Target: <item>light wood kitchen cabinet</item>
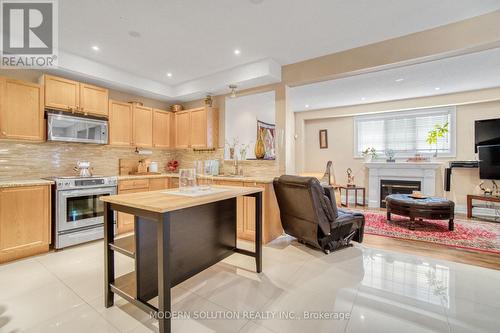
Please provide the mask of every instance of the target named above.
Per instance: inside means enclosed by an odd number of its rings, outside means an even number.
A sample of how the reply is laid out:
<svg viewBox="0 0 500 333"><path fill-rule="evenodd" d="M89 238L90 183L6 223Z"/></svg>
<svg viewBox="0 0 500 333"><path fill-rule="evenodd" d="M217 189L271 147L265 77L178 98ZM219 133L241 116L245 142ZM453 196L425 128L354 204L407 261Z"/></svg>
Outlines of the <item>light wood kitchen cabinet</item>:
<svg viewBox="0 0 500 333"><path fill-rule="evenodd" d="M108 94L108 89L103 88L87 84L80 83L80 107L82 112L98 116L108 117L108 104L109 99Z"/></svg>
<svg viewBox="0 0 500 333"><path fill-rule="evenodd" d="M172 140L172 113L157 109L153 109L153 146L156 148L170 148Z"/></svg>
<svg viewBox="0 0 500 333"><path fill-rule="evenodd" d="M280 236L283 232L279 212L277 201L272 183L243 182L239 181L223 180L217 180L216 184L221 185L238 186L259 187L263 189L262 196L262 211L263 243L265 244ZM255 198L249 197L239 197L237 200L237 234L238 238L251 241L255 241Z"/></svg>
<svg viewBox="0 0 500 333"><path fill-rule="evenodd" d="M127 180L119 181L118 188L118 194L124 194L131 193L144 192L149 191L149 179L135 179L133 180ZM134 231L134 215L118 212L117 219L117 232L118 234L130 232Z"/></svg>
<svg viewBox="0 0 500 333"><path fill-rule="evenodd" d="M70 111L74 111L78 110L80 94L79 82L58 77L49 75L45 75L41 78L45 89L45 107L50 108Z"/></svg>
<svg viewBox="0 0 500 333"><path fill-rule="evenodd" d="M218 118L218 109L207 107L200 108L182 111L175 114L175 126L176 148L194 148L199 149L212 148L216 148L218 144Z"/></svg>
<svg viewBox="0 0 500 333"><path fill-rule="evenodd" d="M137 179L123 180L119 181L118 186L118 194L134 193L152 191L165 189L169 188L170 182L169 177L162 177L160 178L151 178ZM118 212L117 225L117 233L120 234L134 231L134 216L129 214Z"/></svg>
<svg viewBox="0 0 500 333"><path fill-rule="evenodd" d="M169 188L169 178L167 177L161 178L153 178L149 179L149 191L163 190Z"/></svg>
<svg viewBox="0 0 500 333"><path fill-rule="evenodd" d="M190 128L190 144L192 148L205 148L208 146L207 139L207 130L208 132L207 118L208 114L207 109L204 108L200 109L196 109L191 111Z"/></svg>
<svg viewBox="0 0 500 333"><path fill-rule="evenodd" d="M179 188L179 178L175 177L174 178L170 178L169 184L169 188Z"/></svg>
<svg viewBox="0 0 500 333"><path fill-rule="evenodd" d="M51 224L50 211L51 207L50 198L50 185L44 185L42 186L12 187L0 189L0 263L9 261L48 251L50 242L50 228Z"/></svg>
<svg viewBox="0 0 500 333"><path fill-rule="evenodd" d="M153 135L152 130L153 122L153 115L152 108L141 106L133 103L133 145L139 147L153 147Z"/></svg>
<svg viewBox="0 0 500 333"><path fill-rule="evenodd" d="M175 113L175 148L190 148L190 111L180 111Z"/></svg>
<svg viewBox="0 0 500 333"><path fill-rule="evenodd" d="M41 79L45 89L45 107L53 109L93 115L104 117L108 117L108 91L107 89L63 78L50 75L43 75Z"/></svg>
<svg viewBox="0 0 500 333"><path fill-rule="evenodd" d="M133 131L132 127L133 121L132 104L110 100L109 103L109 145L128 146L132 145L133 139Z"/></svg>
<svg viewBox="0 0 500 333"><path fill-rule="evenodd" d="M41 85L33 83L16 80L0 77L0 138L5 139L43 141L45 136L44 129L43 89Z"/></svg>
<svg viewBox="0 0 500 333"><path fill-rule="evenodd" d="M237 197L237 232L238 238L242 238L242 236L244 232L244 224L245 214L244 197ZM235 181L217 180L214 184L225 186L244 186L244 182Z"/></svg>

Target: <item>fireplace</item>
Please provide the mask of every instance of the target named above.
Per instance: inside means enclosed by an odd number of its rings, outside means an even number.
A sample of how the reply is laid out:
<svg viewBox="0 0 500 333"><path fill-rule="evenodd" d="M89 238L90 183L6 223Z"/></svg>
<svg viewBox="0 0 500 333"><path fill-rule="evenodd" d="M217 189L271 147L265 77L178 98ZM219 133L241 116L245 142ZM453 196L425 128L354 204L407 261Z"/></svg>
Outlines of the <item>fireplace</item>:
<svg viewBox="0 0 500 333"><path fill-rule="evenodd" d="M380 208L386 208L386 202L385 198L391 194L410 194L414 191L421 191L421 182L419 181L395 180L391 180L381 179L380 184Z"/></svg>
<svg viewBox="0 0 500 333"><path fill-rule="evenodd" d="M370 208L381 208L381 199L384 199L381 194L381 184L382 180L410 181L411 182L420 183L420 190L424 195L433 196L436 194L436 177L438 170L442 167L442 163L434 162L394 162L390 163L384 162L368 162L363 165L369 170L368 203Z"/></svg>

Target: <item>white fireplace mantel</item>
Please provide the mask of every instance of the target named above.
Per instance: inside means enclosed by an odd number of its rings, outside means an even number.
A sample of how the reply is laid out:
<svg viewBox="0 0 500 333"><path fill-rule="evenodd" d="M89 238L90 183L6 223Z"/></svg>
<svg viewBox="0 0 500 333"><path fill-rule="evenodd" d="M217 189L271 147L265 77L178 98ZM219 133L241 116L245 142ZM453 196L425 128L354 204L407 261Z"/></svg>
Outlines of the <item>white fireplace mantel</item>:
<svg viewBox="0 0 500 333"><path fill-rule="evenodd" d="M368 162L363 164L369 169L369 178L368 201L369 207L376 208L380 208L380 186L381 180L396 180L421 181L421 192L426 195L432 196L435 195L436 189L436 170L442 166L442 163L436 162Z"/></svg>

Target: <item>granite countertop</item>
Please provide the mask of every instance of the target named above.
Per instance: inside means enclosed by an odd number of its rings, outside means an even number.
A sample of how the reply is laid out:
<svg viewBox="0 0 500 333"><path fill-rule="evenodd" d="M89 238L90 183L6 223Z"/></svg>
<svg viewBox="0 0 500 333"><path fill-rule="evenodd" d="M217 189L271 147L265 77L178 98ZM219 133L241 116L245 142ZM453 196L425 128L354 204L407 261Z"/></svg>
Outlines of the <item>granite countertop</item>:
<svg viewBox="0 0 500 333"><path fill-rule="evenodd" d="M226 181L230 181L248 183L272 183L274 176L229 176L222 175L218 176L213 176L213 181L221 180ZM47 185L51 185L55 183L49 180L43 179L16 179L14 180L0 180L0 188L15 187L26 186ZM170 177L175 178L179 177L178 173L161 173L163 174L139 175L122 175L116 176L118 180L147 179L158 178ZM204 176L199 176L200 178L204 178Z"/></svg>
<svg viewBox="0 0 500 333"><path fill-rule="evenodd" d="M29 186L46 185L50 185L54 184L54 182L49 180L41 179L21 179L19 180L0 180L0 188L16 187Z"/></svg>
<svg viewBox="0 0 500 333"><path fill-rule="evenodd" d="M274 176L230 176L221 175L217 176L213 176L213 180L235 181L249 183L272 183ZM161 178L167 177L178 178L180 174L176 173L161 173L163 174L141 175L123 175L117 176L118 180L140 179ZM201 176L197 176L201 178L206 178L205 176Z"/></svg>

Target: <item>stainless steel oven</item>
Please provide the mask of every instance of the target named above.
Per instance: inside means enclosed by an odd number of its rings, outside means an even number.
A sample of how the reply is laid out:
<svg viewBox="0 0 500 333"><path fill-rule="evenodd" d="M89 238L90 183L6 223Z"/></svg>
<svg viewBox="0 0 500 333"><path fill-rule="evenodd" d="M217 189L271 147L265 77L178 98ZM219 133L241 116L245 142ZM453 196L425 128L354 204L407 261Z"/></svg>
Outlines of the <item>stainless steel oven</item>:
<svg viewBox="0 0 500 333"><path fill-rule="evenodd" d="M54 218L54 228L55 248L58 249L88 241L103 238L104 204L98 199L102 196L113 195L117 193L116 187L117 181L115 177L95 177L73 178L54 178L55 184L54 196L55 204L53 212Z"/></svg>

